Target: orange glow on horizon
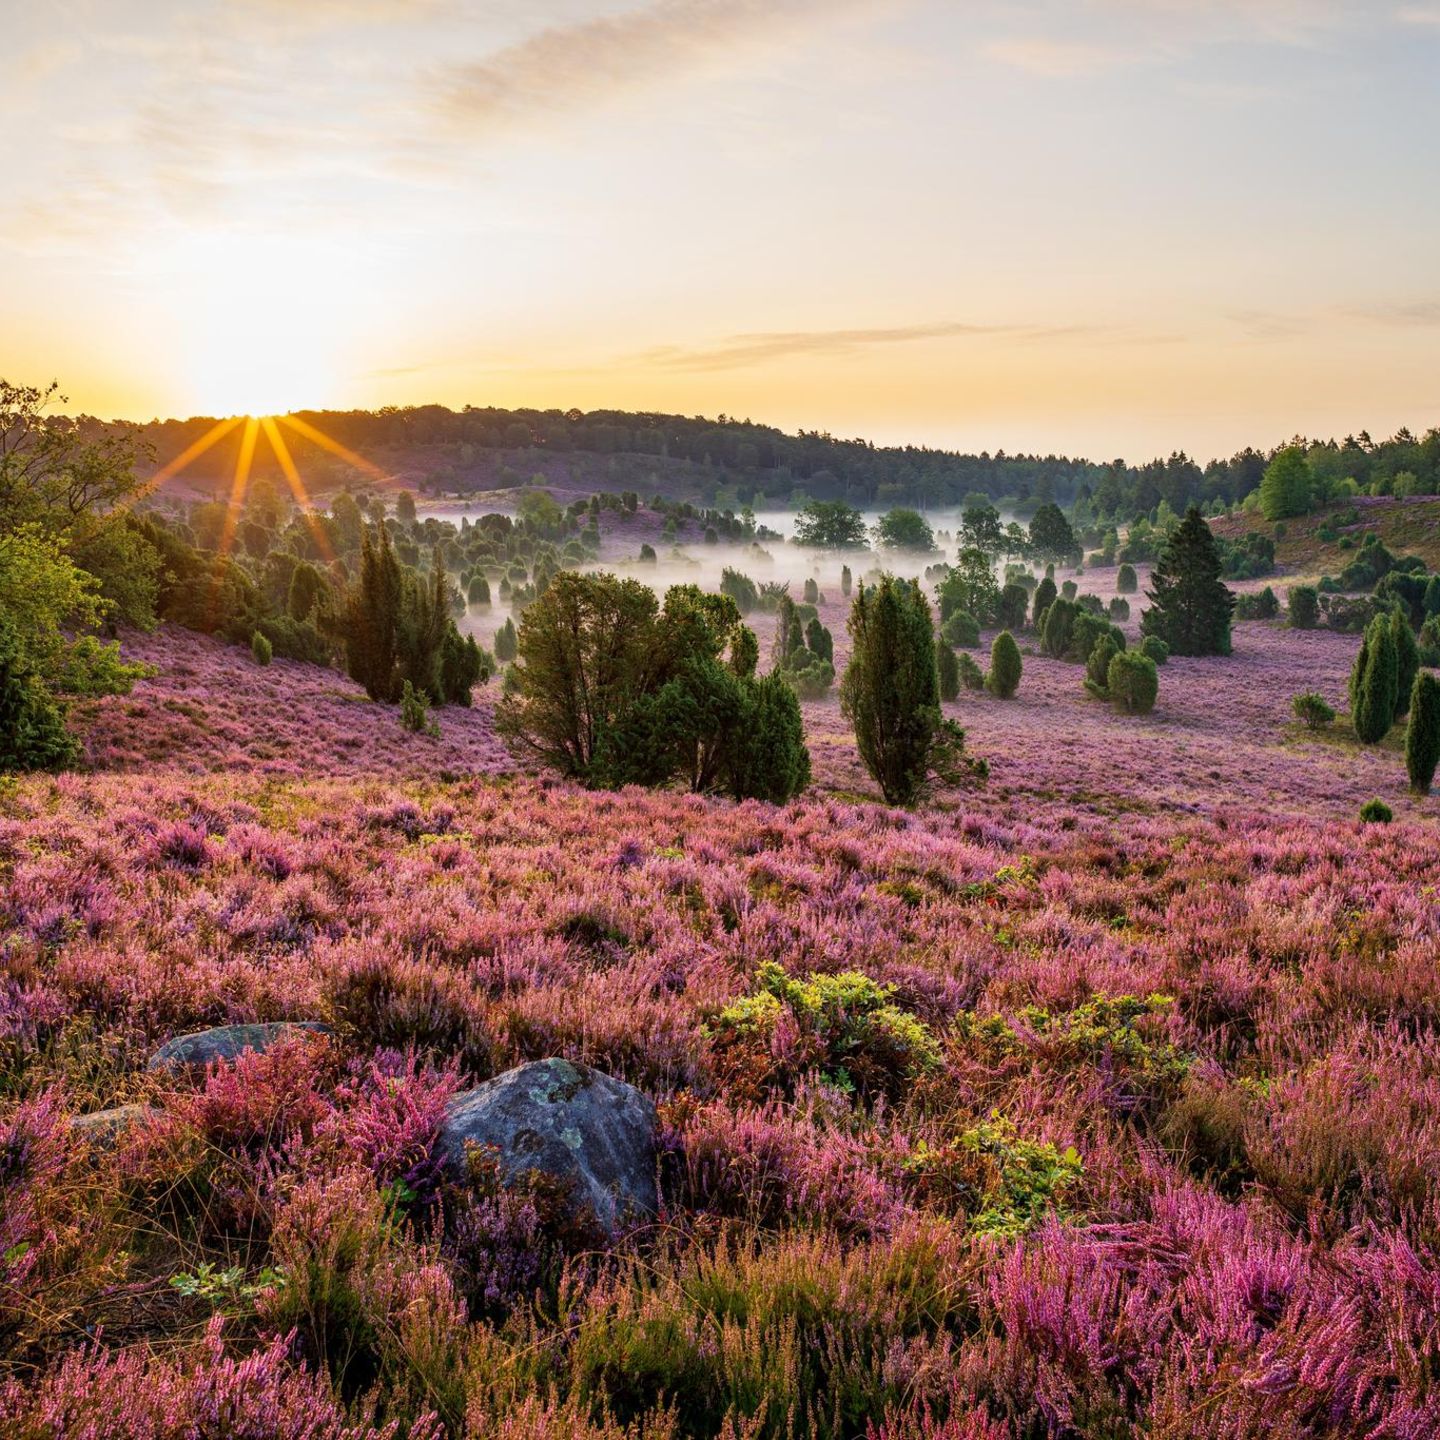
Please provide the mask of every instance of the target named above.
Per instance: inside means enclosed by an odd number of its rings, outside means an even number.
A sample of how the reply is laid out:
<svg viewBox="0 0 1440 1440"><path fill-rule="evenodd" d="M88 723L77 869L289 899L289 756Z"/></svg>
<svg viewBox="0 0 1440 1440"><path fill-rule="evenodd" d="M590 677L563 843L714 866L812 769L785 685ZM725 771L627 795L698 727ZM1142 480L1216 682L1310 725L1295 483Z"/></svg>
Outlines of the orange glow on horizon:
<svg viewBox="0 0 1440 1440"><path fill-rule="evenodd" d="M287 414L274 417L321 447L378 480L388 480L389 476L382 470L326 434L317 427L297 415Z"/></svg>

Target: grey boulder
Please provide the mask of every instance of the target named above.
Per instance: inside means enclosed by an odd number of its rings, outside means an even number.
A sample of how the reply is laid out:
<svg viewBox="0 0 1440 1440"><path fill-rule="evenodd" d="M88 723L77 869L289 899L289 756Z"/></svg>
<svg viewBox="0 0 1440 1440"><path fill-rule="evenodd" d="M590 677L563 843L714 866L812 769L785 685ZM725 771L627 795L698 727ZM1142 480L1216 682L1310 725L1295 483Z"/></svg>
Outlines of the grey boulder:
<svg viewBox="0 0 1440 1440"><path fill-rule="evenodd" d="M193 1066L205 1066L216 1060L233 1060L246 1051L263 1052L284 1038L305 1032L328 1033L328 1027L317 1022L296 1022L283 1021L232 1025L212 1028L175 1037L165 1043L149 1058L148 1067L151 1071L175 1070Z"/></svg>
<svg viewBox="0 0 1440 1440"><path fill-rule="evenodd" d="M157 1113L151 1106L140 1103L133 1103L75 1116L70 1121L72 1133L93 1146L107 1150L113 1148L129 1130L152 1119Z"/></svg>
<svg viewBox="0 0 1440 1440"><path fill-rule="evenodd" d="M580 1063L552 1059L524 1064L450 1100L440 1142L448 1165L463 1175L468 1145L490 1147L496 1154L502 1180L509 1183L532 1170L567 1182L573 1215L593 1218L605 1232L614 1235L626 1222L653 1217L658 1205L655 1175L656 1110L637 1089Z"/></svg>

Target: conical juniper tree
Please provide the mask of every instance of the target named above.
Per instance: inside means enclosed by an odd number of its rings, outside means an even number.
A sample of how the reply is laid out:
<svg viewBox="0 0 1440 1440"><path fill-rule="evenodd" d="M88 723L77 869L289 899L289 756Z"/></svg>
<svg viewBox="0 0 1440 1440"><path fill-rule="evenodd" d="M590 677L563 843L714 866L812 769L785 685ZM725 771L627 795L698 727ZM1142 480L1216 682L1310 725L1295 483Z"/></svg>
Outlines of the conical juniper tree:
<svg viewBox="0 0 1440 1440"><path fill-rule="evenodd" d="M1141 619L1141 632L1165 640L1172 653L1185 656L1228 655L1231 651L1231 620L1236 598L1221 580L1221 557L1209 527L1197 507L1191 505L1182 522L1171 535L1151 578L1151 589L1146 593L1151 605Z"/></svg>
<svg viewBox="0 0 1440 1440"><path fill-rule="evenodd" d="M1367 744L1378 744L1389 732L1395 719L1399 665L1394 636L1388 615L1374 617L1367 630L1351 676L1350 689L1353 727L1359 739Z"/></svg>
<svg viewBox="0 0 1440 1440"><path fill-rule="evenodd" d="M1420 794L1429 794L1440 755L1440 683L1435 676L1422 671L1416 678L1408 707L1409 717L1406 738L1406 763L1411 789Z"/></svg>
<svg viewBox="0 0 1440 1440"><path fill-rule="evenodd" d="M923 796L932 772L947 782L957 782L966 771L980 769L963 758L963 730L942 718L933 620L930 607L918 583L883 575L875 586L858 585L848 623L853 649L841 686L841 711L853 724L860 756L889 804L912 804Z"/></svg>

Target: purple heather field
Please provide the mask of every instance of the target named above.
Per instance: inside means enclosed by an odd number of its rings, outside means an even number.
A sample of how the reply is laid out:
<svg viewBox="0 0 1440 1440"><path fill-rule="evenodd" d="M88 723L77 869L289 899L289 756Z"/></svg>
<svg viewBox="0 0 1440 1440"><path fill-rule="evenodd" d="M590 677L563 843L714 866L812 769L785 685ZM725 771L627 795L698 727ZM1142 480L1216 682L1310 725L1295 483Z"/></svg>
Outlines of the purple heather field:
<svg viewBox="0 0 1440 1440"><path fill-rule="evenodd" d="M1288 702L1310 688L1341 704L1356 637L1242 622L1230 658L1168 661L1153 714L1129 718L1084 694L1080 667L1030 653L1014 700L970 692L950 707L991 776L912 812L880 804L833 696L803 706L814 783L785 807L637 790L598 794L516 766L492 728L496 681L439 715L439 737L412 734L340 673L248 652L168 625L124 642L156 675L81 714L87 769L8 781L0 797L3 920L0 1325L12 1366L0 1387L0 1430L9 1437L540 1437L823 1436L897 1440L1184 1436L1417 1440L1440 1433L1440 861L1433 800L1410 799L1396 752L1297 729ZM603 1243L572 1228L545 1187L454 1186L438 1161L449 1096L524 1061L560 1055L635 1084L658 1106L660 1215ZM145 1068L157 1044L208 1025L289 1019L329 1026L190 1075ZM148 1107L102 1143L74 1117L123 1105ZM1393 825L1361 825L1356 811L1373 794L1394 806ZM838 586L820 608L845 653Z"/></svg>

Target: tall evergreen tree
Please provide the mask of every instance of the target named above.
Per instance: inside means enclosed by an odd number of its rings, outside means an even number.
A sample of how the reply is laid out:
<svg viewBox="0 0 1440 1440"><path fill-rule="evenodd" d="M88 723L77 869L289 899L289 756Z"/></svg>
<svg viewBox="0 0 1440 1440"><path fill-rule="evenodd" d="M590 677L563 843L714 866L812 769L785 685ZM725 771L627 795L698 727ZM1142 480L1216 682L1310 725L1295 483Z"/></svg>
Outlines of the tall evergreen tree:
<svg viewBox="0 0 1440 1440"><path fill-rule="evenodd" d="M1409 719L1406 736L1406 757L1407 771L1412 789L1421 794L1429 794L1440 755L1440 682L1431 674L1422 672L1417 675L1408 707Z"/></svg>
<svg viewBox="0 0 1440 1440"><path fill-rule="evenodd" d="M1390 623L1391 635L1395 645L1397 663L1395 720L1399 719L1408 709L1413 687L1421 668L1420 654L1411 626L1404 613L1398 608L1391 612Z"/></svg>
<svg viewBox="0 0 1440 1440"><path fill-rule="evenodd" d="M388 702L397 700L401 686L397 670L398 629L404 591L403 576L385 525L363 531L360 579L348 598L343 639L348 673L373 699Z"/></svg>
<svg viewBox="0 0 1440 1440"><path fill-rule="evenodd" d="M1053 578L1048 575L1037 584L1033 599L1031 613L1031 625L1039 631L1043 625L1046 613L1057 597L1058 590Z"/></svg>
<svg viewBox="0 0 1440 1440"><path fill-rule="evenodd" d="M1029 539L1033 552L1042 559L1062 562L1079 554L1080 548L1069 522L1057 506L1047 502L1038 508L1029 525Z"/></svg>
<svg viewBox="0 0 1440 1440"><path fill-rule="evenodd" d="M848 620L853 650L841 686L842 712L853 724L861 758L889 803L911 804L922 794L931 765L931 748L941 723L939 688L933 623L930 607L918 583L884 575L875 586L859 585Z"/></svg>
<svg viewBox="0 0 1440 1440"><path fill-rule="evenodd" d="M1389 616L1375 616L1367 630L1351 681L1352 721L1356 734L1364 743L1375 744L1384 739L1392 727L1397 706L1398 656Z"/></svg>
<svg viewBox="0 0 1440 1440"><path fill-rule="evenodd" d="M1231 619L1236 599L1221 580L1222 565L1219 551L1209 527L1197 506L1190 506L1181 524L1172 532L1151 578L1152 587L1146 594L1151 603L1141 619L1141 633L1164 639L1172 653L1186 656L1227 655L1231 652Z"/></svg>

